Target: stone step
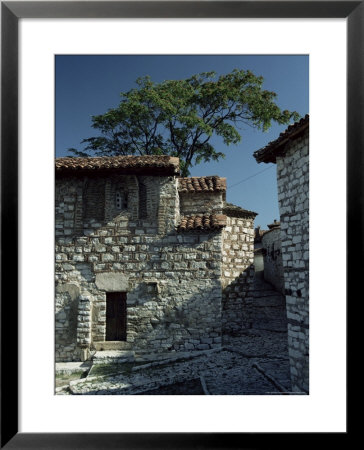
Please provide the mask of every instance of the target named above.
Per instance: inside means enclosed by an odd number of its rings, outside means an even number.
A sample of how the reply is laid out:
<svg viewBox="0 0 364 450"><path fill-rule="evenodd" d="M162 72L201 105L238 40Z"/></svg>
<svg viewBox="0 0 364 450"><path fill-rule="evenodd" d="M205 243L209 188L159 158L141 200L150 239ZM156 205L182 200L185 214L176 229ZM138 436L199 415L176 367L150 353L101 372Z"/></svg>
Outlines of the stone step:
<svg viewBox="0 0 364 450"><path fill-rule="evenodd" d="M254 278L253 282L256 283L271 285L272 285L271 283L263 278Z"/></svg>
<svg viewBox="0 0 364 450"><path fill-rule="evenodd" d="M251 284L258 286L269 286L273 287L272 286L271 284L266 282L263 280L259 280L257 281L253 281L253 283Z"/></svg>
<svg viewBox="0 0 364 450"><path fill-rule="evenodd" d="M156 363L175 362L181 360L193 359L194 358L205 355L210 355L213 353L221 351L221 346L211 349L203 350L197 350L184 352L166 353L151 353L148 351L138 351L135 358L135 362Z"/></svg>
<svg viewBox="0 0 364 450"><path fill-rule="evenodd" d="M285 322L278 319L276 320L260 320L256 322L252 322L251 326L252 326L253 329L266 331L268 332L287 333L287 326Z"/></svg>
<svg viewBox="0 0 364 450"><path fill-rule="evenodd" d="M263 290L259 291L252 289L247 292L248 296L261 297L275 296L285 298L282 294L276 291L270 290Z"/></svg>
<svg viewBox="0 0 364 450"><path fill-rule="evenodd" d="M110 351L97 351L94 355L92 359L94 364L104 364L113 363L115 364L129 362L135 362L135 352L128 350L112 350Z"/></svg>
<svg viewBox="0 0 364 450"><path fill-rule="evenodd" d="M251 290L248 292L248 296L259 297L259 298L264 297L270 297L268 296L279 297L284 298L284 296L279 293L279 292L271 290L263 290L261 291Z"/></svg>
<svg viewBox="0 0 364 450"><path fill-rule="evenodd" d="M271 286L257 286L252 285L249 289L250 291L263 292L274 292L278 294L283 295L283 294L275 289Z"/></svg>
<svg viewBox="0 0 364 450"><path fill-rule="evenodd" d="M96 351L120 351L131 350L132 346L132 343L123 341L101 341L99 342L93 342L93 345Z"/></svg>
<svg viewBox="0 0 364 450"><path fill-rule="evenodd" d="M91 361L87 361L83 362L62 362L56 363L55 368L55 373L58 375L64 374L66 375L70 375L74 373L81 372L88 372L91 366Z"/></svg>
<svg viewBox="0 0 364 450"><path fill-rule="evenodd" d="M275 296L271 296L267 297L247 297L245 301L247 305L251 306L262 307L280 307L283 309L285 305L285 299L281 297Z"/></svg>
<svg viewBox="0 0 364 450"><path fill-rule="evenodd" d="M270 324L270 323L265 325L263 324L259 324L249 323L249 329L250 331L257 332L265 332L269 333L274 334L280 338L278 339L284 340L288 339L287 338L287 328L280 324ZM249 330L245 328L240 329L235 335L235 337L242 333L244 333ZM244 352L245 354L245 350L244 348Z"/></svg>

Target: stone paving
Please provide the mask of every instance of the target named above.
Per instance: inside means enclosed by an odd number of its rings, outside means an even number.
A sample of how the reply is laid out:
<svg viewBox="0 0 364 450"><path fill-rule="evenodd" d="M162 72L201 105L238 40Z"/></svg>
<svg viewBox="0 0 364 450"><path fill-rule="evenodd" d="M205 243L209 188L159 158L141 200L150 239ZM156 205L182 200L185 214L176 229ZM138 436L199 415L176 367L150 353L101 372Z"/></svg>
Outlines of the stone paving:
<svg viewBox="0 0 364 450"><path fill-rule="evenodd" d="M84 362L76 362L56 363L55 366L55 370L56 374L71 374L77 372L87 372L90 370L92 363L91 361L88 361Z"/></svg>
<svg viewBox="0 0 364 450"><path fill-rule="evenodd" d="M257 279L255 284L258 289L253 296L260 294L258 304L262 309L260 321L252 322L252 328L241 331L239 336L224 336L222 349L187 353L154 354L130 352L120 365L114 362L123 355L116 354L116 360L112 361L112 351L107 355L101 352L99 357L95 356L95 363L86 378L70 381L69 386L56 389L57 395L151 395L153 391L157 395L173 394L212 395L252 395L291 394L290 372L287 345L287 334L282 314L272 314L272 305L280 307L282 299L276 298L281 295L271 289L270 284L264 292L264 281ZM106 373L101 372L104 368Z"/></svg>
<svg viewBox="0 0 364 450"><path fill-rule="evenodd" d="M247 336L230 338L230 345L219 351L210 352L184 360L174 362L158 361L153 365L148 364L128 366L122 364L112 366L120 372L105 375L93 376L92 371L87 378L70 382L69 388L60 389L56 394L61 395L117 395L138 394L155 389L203 378L205 383L206 393L212 395L256 395L283 394L289 392L290 388L289 362L286 356L275 351L272 355L272 349L277 350L277 338L272 332L269 340L266 331L263 336L255 336L255 340L266 343L259 354L256 346L245 347L244 343L248 338Z"/></svg>

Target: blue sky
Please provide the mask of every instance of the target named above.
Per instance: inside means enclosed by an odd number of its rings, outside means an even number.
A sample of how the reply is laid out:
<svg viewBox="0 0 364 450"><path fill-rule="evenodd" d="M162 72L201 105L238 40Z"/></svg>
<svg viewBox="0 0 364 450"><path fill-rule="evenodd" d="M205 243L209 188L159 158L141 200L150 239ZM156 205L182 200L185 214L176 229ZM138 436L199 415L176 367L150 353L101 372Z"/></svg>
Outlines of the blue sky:
<svg viewBox="0 0 364 450"><path fill-rule="evenodd" d="M168 79L183 79L200 72L214 71L218 74L225 74L237 69L251 70L254 74L263 76L264 80L263 88L277 93L277 103L281 108L296 111L302 116L309 113L309 59L307 55L56 55L56 157L69 155L68 148L73 147L81 149L80 140L98 134L91 126L91 116L101 114L118 105L120 101L120 93L135 87L135 80L141 76L150 75L154 82L161 82ZM269 131L264 133L249 127L238 130L243 138L238 145L226 147L221 141L215 139L210 142L219 150L226 154L226 158L218 162L202 163L190 169L191 176L216 175L227 178L227 201L258 213L254 223L266 229L268 224L279 218L276 177L276 169L274 164L257 164L252 155L254 151L263 147L269 142L276 139L287 127L274 124Z"/></svg>

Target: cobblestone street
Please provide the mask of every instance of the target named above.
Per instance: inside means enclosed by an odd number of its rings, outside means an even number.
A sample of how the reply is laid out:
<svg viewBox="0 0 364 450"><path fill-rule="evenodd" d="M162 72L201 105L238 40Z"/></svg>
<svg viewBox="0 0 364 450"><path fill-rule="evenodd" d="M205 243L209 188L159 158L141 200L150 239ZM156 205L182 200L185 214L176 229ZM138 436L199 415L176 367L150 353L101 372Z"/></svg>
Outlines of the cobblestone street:
<svg viewBox="0 0 364 450"><path fill-rule="evenodd" d="M222 350L203 353L195 356L187 356L183 359L175 361L162 359L156 360L151 356L142 358L135 355L140 364L110 364L108 369L114 373L93 375L100 366L94 365L87 377L73 381L67 386L57 389L57 395L107 395L149 394L156 390L159 394L170 393L183 394L198 393L208 395L256 395L283 394L290 392L289 362L284 348L277 354L277 349L282 341L282 337L273 332L255 330L245 336L230 338ZM202 384L199 390L196 384L196 380ZM193 380L196 388L191 388ZM245 345L248 340L251 346Z"/></svg>
<svg viewBox="0 0 364 450"><path fill-rule="evenodd" d="M57 395L202 395L253 395L290 394L291 387L284 308L284 297L263 280L261 276L256 276L251 290L249 294L255 305L254 314L246 315L244 320L247 327L236 336L223 336L223 348L202 351L161 353L115 352L99 352L94 355L93 365L84 378L73 380L56 390Z"/></svg>

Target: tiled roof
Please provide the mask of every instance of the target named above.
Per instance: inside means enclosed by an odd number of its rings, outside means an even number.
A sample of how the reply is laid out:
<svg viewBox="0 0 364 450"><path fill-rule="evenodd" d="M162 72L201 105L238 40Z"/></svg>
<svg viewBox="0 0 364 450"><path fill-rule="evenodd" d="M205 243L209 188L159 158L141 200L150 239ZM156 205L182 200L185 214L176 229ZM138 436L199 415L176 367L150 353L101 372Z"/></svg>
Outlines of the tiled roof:
<svg viewBox="0 0 364 450"><path fill-rule="evenodd" d="M305 130L309 128L309 115L307 114L306 116L297 122L291 125L282 133L279 136L276 140L271 142L263 148L254 152L253 155L258 163L263 162L267 163L276 162L276 157L284 155L284 145L291 140L296 138L300 136Z"/></svg>
<svg viewBox="0 0 364 450"><path fill-rule="evenodd" d="M267 225L269 229L269 230L277 228L280 228L280 221L278 221L274 220L274 223L270 224Z"/></svg>
<svg viewBox="0 0 364 450"><path fill-rule="evenodd" d="M262 237L263 240L265 236L275 231L277 232L278 229L278 233L280 231L280 227L273 227L265 231L264 235Z"/></svg>
<svg viewBox="0 0 364 450"><path fill-rule="evenodd" d="M178 179L178 190L181 192L226 192L226 178L222 178L218 176L205 176L203 177L182 177Z"/></svg>
<svg viewBox="0 0 364 450"><path fill-rule="evenodd" d="M163 156L133 156L77 157L69 157L57 158L55 162L56 172L70 172L74 173L79 171L83 171L91 172L108 170L118 170L118 171L143 173L147 172L152 174L179 175L179 158L162 155Z"/></svg>
<svg viewBox="0 0 364 450"><path fill-rule="evenodd" d="M180 224L177 228L178 231L198 231L196 230L205 231L211 231L218 230L226 226L226 216L218 214L212 215L195 215L182 217Z"/></svg>
<svg viewBox="0 0 364 450"><path fill-rule="evenodd" d="M252 211L250 211L236 205L230 203L226 203L225 207L223 209L223 213L231 217L251 217L253 218L258 215L258 214Z"/></svg>

